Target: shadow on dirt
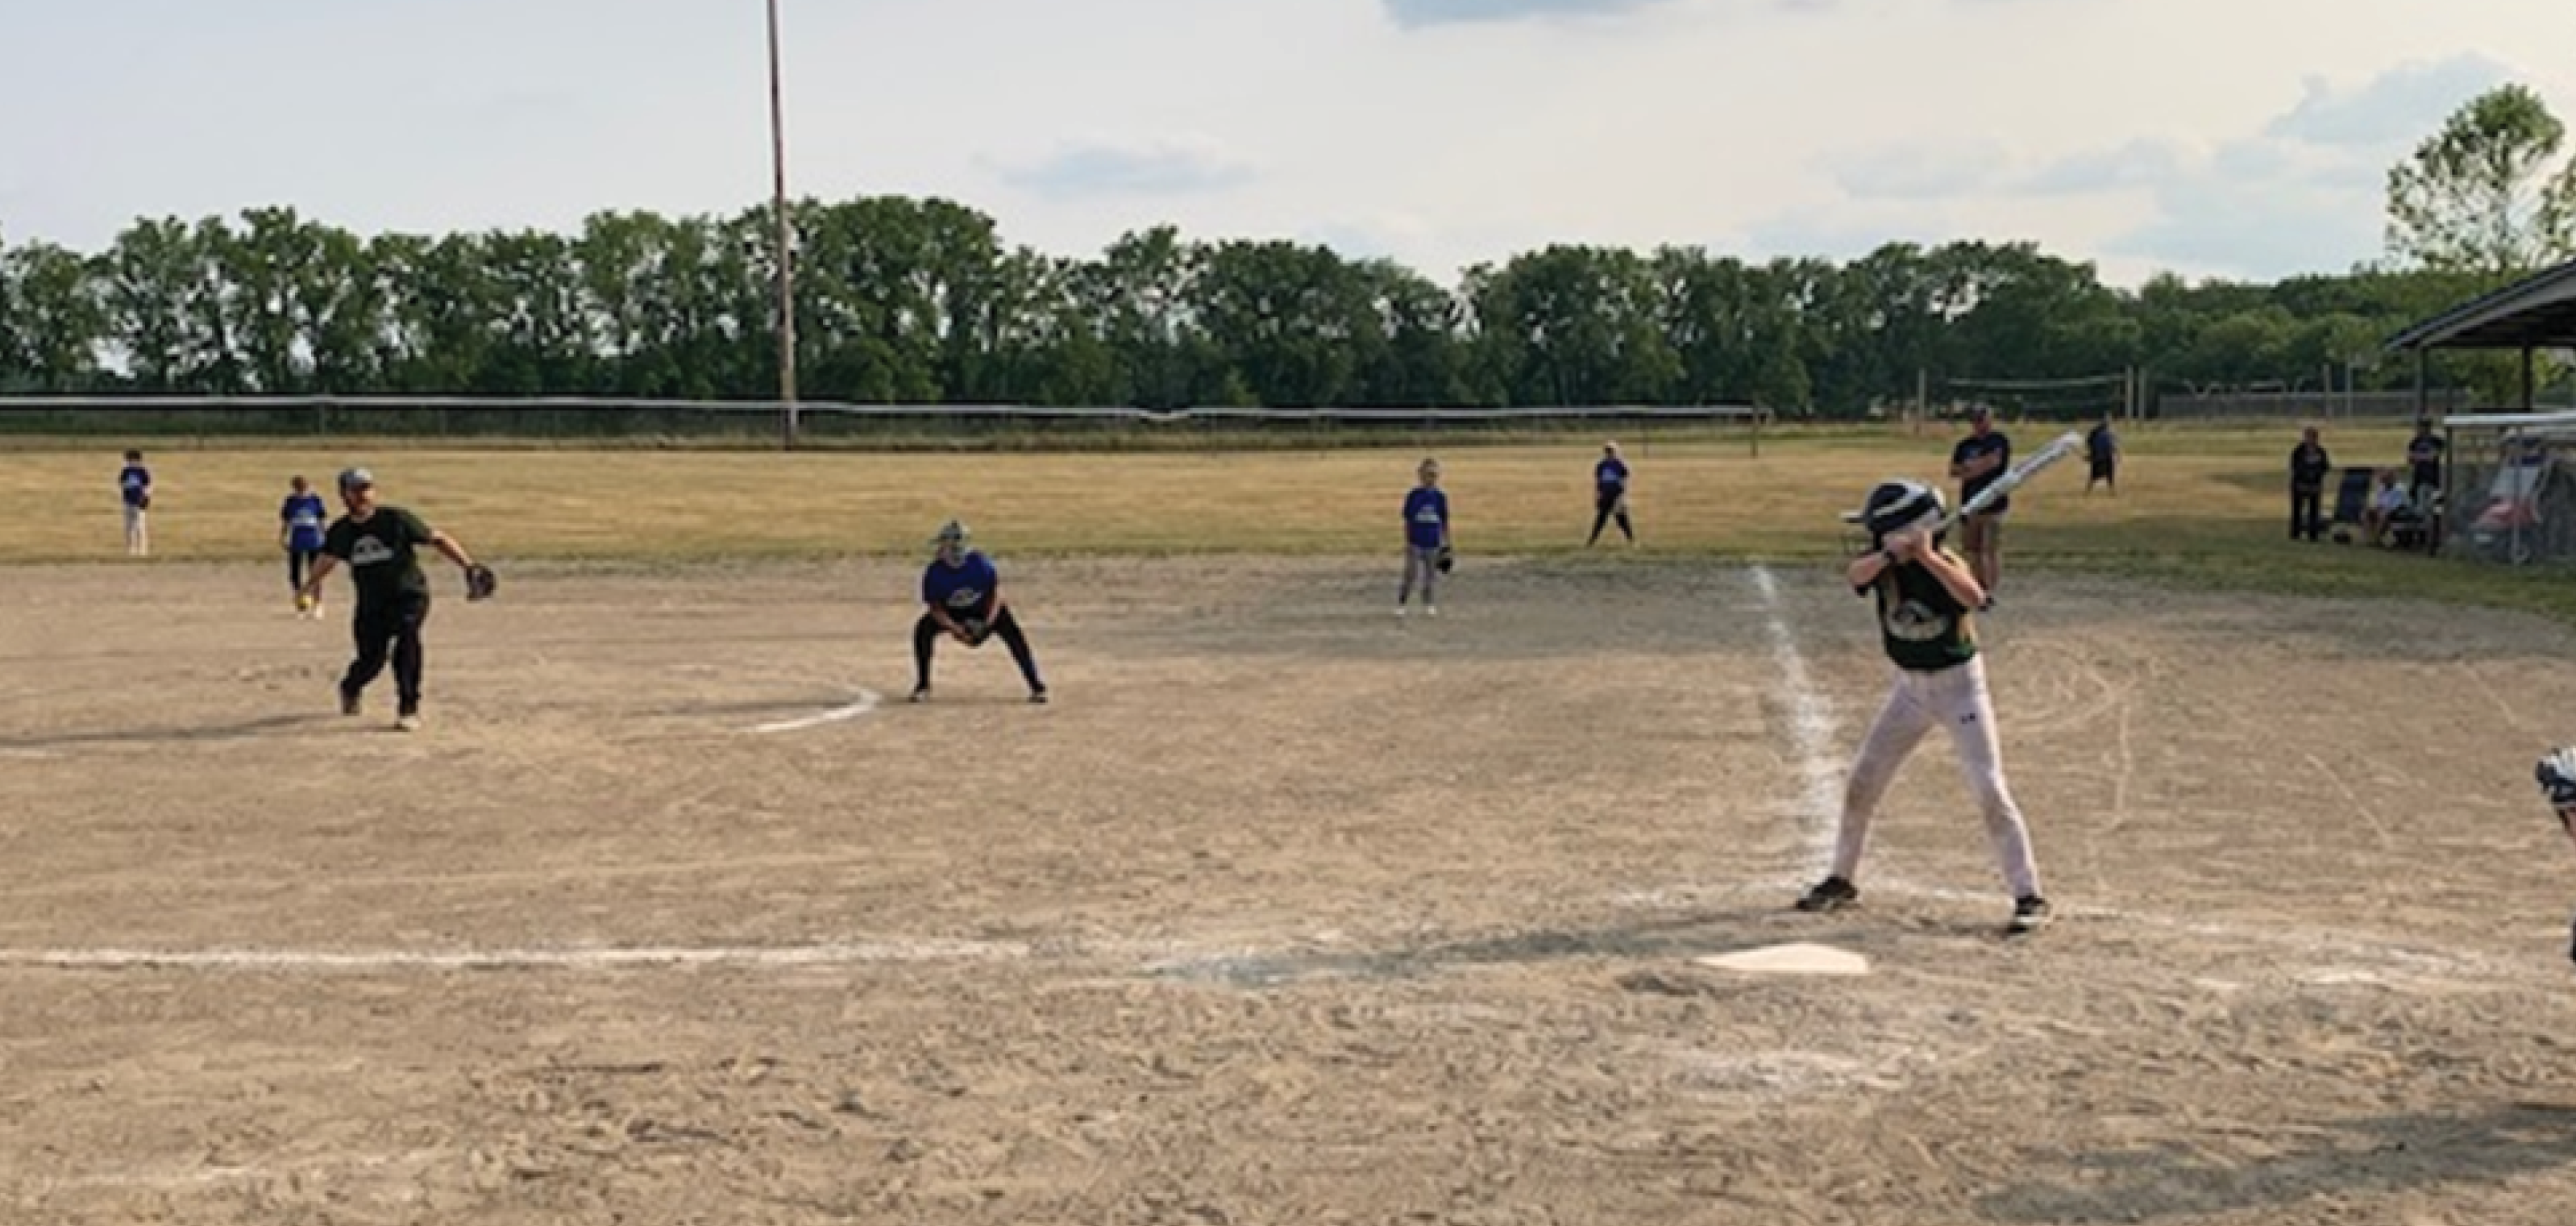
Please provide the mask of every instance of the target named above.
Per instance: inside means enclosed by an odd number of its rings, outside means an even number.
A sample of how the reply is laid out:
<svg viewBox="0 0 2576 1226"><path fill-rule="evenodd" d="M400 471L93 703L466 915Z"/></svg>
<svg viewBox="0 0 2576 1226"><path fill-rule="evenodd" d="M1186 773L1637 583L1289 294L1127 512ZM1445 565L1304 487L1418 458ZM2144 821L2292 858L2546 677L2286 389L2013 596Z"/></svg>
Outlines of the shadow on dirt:
<svg viewBox="0 0 2576 1226"><path fill-rule="evenodd" d="M2264 1211L2292 1206L2324 1194L2346 1202L2357 1196L2429 1191L2464 1185L2490 1186L2576 1162L2576 1105L2507 1102L2467 1115L2408 1114L2335 1122L2302 1134L2281 1153L2232 1162L2174 1143L2080 1155L2065 1180L2018 1184L1981 1197L1977 1209L1988 1220L2013 1223L2132 1222Z"/></svg>

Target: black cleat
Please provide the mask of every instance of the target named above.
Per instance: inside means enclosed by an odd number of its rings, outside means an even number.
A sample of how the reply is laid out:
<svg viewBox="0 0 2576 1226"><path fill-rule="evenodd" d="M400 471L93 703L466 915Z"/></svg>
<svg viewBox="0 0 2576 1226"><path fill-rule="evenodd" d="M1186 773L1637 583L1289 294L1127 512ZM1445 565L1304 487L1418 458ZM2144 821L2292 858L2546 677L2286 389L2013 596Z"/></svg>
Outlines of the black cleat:
<svg viewBox="0 0 2576 1226"><path fill-rule="evenodd" d="M1840 876L1829 876L1801 897L1795 904L1797 911L1819 913L1832 912L1859 903L1859 893L1852 883Z"/></svg>
<svg viewBox="0 0 2576 1226"><path fill-rule="evenodd" d="M926 702L930 696L931 690L927 684L917 686L910 694L908 702L918 704Z"/></svg>
<svg viewBox="0 0 2576 1226"><path fill-rule="evenodd" d="M362 713L362 706L361 695L343 690L340 694L340 710L344 716L355 716Z"/></svg>
<svg viewBox="0 0 2576 1226"><path fill-rule="evenodd" d="M1031 690L1028 701L1035 705L1046 705L1049 701L1049 691L1042 685Z"/></svg>
<svg viewBox="0 0 2576 1226"><path fill-rule="evenodd" d="M2042 896L2030 895L2017 900L2006 931L2010 934L2017 935L2030 933L2048 925L2053 917L2051 905Z"/></svg>

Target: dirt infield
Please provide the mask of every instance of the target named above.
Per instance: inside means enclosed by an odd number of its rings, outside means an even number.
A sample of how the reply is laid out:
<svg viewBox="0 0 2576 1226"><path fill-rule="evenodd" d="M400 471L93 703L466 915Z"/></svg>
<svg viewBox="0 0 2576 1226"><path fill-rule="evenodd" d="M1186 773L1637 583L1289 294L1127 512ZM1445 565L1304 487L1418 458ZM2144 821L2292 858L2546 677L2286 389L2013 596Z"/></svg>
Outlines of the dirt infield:
<svg viewBox="0 0 2576 1226"><path fill-rule="evenodd" d="M1474 563L1454 579L1437 622L1394 620L1388 567L1342 561L1093 561L1007 570L1059 701L1030 708L1000 650L943 654L940 702L908 708L909 565L525 566L489 606L444 597L431 622L428 729L389 732L389 692L355 720L332 710L346 623L293 620L275 568L195 564L11 569L0 584L0 1220L15 1222L864 1222L2561 1223L2576 1200L2576 971L2565 958L2576 865L2528 780L2538 750L2576 737L2571 632L2535 619L2407 605L2218 598L2038 575L2011 582L1988 631L2008 765L2064 922L2026 942L1995 935L2007 908L1946 749L1931 743L1898 781L1856 912L1818 919L1785 910L1829 834L1832 789L1885 679L1864 610L1823 571L1678 564ZM1745 978L1695 959L1790 940L1867 954L1860 979Z"/></svg>

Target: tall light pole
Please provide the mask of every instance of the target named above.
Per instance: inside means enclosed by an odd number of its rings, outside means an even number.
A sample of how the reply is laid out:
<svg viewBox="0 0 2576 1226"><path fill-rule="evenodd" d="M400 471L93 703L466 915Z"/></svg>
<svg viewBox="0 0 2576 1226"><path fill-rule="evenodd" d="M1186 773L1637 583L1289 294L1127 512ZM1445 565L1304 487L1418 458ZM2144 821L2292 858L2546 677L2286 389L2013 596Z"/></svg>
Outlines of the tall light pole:
<svg viewBox="0 0 2576 1226"><path fill-rule="evenodd" d="M796 374L796 335L793 292L793 232L788 210L783 103L781 77L778 0L767 0L768 50L771 131L773 150L773 207L775 216L776 302L779 345L779 393L783 408L783 446L793 449L797 441L798 421Z"/></svg>

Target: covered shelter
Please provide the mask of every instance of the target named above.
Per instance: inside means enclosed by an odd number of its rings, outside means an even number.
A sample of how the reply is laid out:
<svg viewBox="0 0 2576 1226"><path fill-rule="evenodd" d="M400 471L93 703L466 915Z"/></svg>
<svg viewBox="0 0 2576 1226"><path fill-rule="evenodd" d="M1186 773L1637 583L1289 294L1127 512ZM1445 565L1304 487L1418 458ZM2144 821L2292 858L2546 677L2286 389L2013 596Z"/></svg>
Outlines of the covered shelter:
<svg viewBox="0 0 2576 1226"><path fill-rule="evenodd" d="M2519 351L2520 357L2520 410L2529 412L2536 403L2535 362L2539 350L2576 347L2576 261L2568 262L2461 304L2409 328L2388 340L2387 350L2413 352L2416 369L2415 387L2418 417L2428 415L2427 364L2433 350Z"/></svg>

